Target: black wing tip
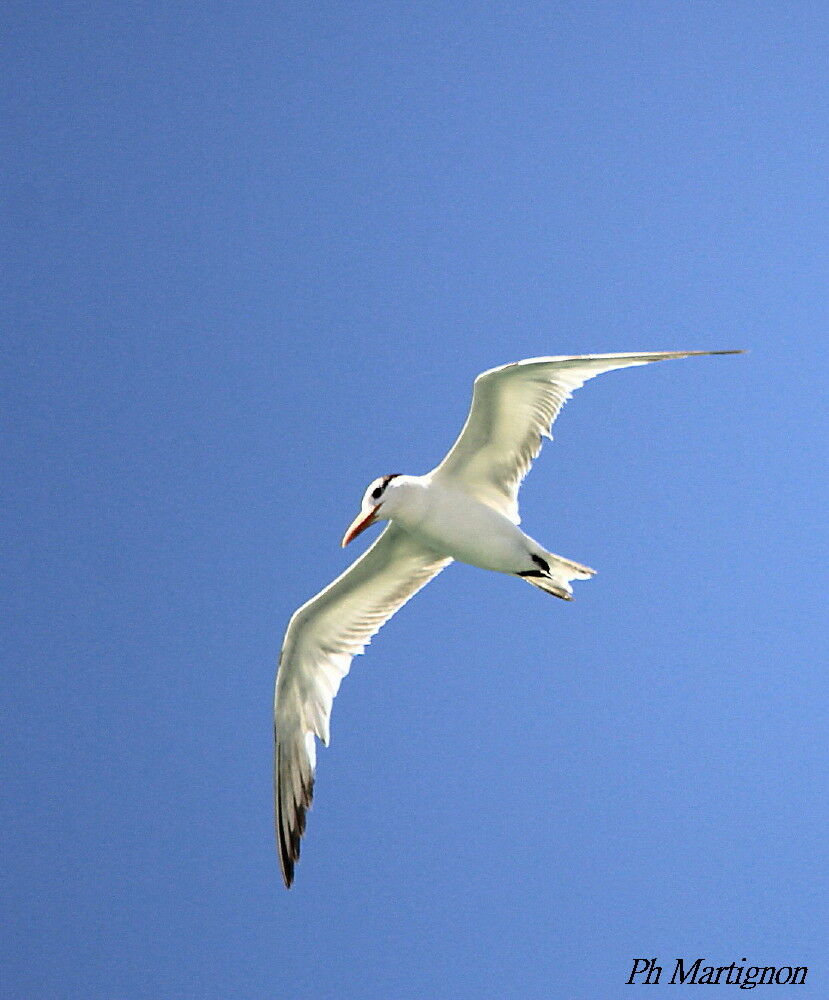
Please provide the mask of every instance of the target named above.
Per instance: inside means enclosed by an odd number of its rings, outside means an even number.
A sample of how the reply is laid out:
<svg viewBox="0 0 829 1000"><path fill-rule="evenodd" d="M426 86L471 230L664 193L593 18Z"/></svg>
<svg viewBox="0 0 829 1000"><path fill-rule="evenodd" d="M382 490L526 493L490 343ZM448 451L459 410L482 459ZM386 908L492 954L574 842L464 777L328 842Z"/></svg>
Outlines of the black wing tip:
<svg viewBox="0 0 829 1000"><path fill-rule="evenodd" d="M283 881L286 889L290 889L294 880L294 864L282 851L280 860L281 862L281 869Z"/></svg>
<svg viewBox="0 0 829 1000"><path fill-rule="evenodd" d="M290 889L294 881L295 863L299 858L298 837L295 846L293 832L291 833L290 842L286 839L282 822L281 810L277 813L278 835L278 843L281 872L286 889Z"/></svg>
<svg viewBox="0 0 829 1000"><path fill-rule="evenodd" d="M291 801L293 815L286 834L283 818L281 787L281 767L278 759L276 798L276 817L277 839L282 877L286 889L290 889L294 881L295 873L295 863L299 861L301 840L306 828L306 814L313 801L314 785L313 776L307 784L303 782L301 802Z"/></svg>
<svg viewBox="0 0 829 1000"><path fill-rule="evenodd" d="M666 352L666 356L657 360L666 360L681 359L687 357L712 356L735 355L747 353L746 349L721 349L719 350L695 350L672 352Z"/></svg>

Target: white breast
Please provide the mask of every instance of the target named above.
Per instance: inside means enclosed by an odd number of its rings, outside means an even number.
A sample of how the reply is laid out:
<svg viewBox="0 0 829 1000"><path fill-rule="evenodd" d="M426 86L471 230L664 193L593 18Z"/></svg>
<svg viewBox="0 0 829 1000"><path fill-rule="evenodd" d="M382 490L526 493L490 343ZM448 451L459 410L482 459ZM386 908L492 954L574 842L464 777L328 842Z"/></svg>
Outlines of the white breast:
<svg viewBox="0 0 829 1000"><path fill-rule="evenodd" d="M407 519L405 512L394 518L422 542L439 553L484 569L501 572L514 572L527 561L527 546L523 532L502 514L467 493L432 482L425 491L427 503L418 505L417 513Z"/></svg>

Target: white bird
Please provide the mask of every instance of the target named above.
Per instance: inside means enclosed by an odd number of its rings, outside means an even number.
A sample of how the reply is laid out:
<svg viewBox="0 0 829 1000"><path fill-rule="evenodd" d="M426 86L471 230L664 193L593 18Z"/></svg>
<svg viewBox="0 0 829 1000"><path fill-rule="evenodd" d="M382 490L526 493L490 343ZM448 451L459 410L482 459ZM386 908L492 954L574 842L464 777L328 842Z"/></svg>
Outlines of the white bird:
<svg viewBox="0 0 829 1000"><path fill-rule="evenodd" d="M695 355L736 354L740 351L688 351L532 358L489 370L476 377L469 414L458 439L441 463L425 476L387 475L373 481L365 492L360 512L341 540L343 547L378 520L390 522L373 545L338 578L293 614L286 632L279 660L274 703L275 741L274 769L276 834L284 883L290 888L312 797L316 759L316 737L328 746L330 714L334 697L353 660L400 607L453 560L520 577L546 593L571 601L571 581L590 579L595 570L551 553L519 528L518 490L563 404L590 378L615 369Z"/></svg>

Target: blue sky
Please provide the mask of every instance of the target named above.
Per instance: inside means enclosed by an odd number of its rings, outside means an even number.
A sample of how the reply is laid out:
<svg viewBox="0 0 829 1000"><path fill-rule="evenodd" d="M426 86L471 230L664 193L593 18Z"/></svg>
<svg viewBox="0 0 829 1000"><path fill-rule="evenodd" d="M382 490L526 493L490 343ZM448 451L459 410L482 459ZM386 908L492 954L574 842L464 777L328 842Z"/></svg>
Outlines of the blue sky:
<svg viewBox="0 0 829 1000"><path fill-rule="evenodd" d="M592 999L634 995L624 984L635 956L811 966L799 997L827 995L826 421L829 110L824 3L627 3L513 4L12 4L4 10L3 268L2 811L4 935L0 995L11 998L408 1000L422 997ZM338 543L371 477L432 468L461 427L476 372L538 354L735 347L751 353L614 373L590 383L564 411L521 496L525 528L550 548L600 570L568 606L508 578L452 566L383 630L340 689L294 889L281 887L271 817L271 696L276 657L290 613L343 569L368 538L343 553Z"/></svg>

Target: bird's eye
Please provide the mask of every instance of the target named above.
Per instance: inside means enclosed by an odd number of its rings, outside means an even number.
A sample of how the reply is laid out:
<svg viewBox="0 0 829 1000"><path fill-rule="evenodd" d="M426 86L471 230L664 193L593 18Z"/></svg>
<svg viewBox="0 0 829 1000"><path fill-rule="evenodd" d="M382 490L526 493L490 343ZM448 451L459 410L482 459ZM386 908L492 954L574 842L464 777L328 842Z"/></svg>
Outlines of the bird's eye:
<svg viewBox="0 0 829 1000"><path fill-rule="evenodd" d="M383 487L379 486L372 491L371 495L373 499L377 500L381 496L383 491Z"/></svg>

